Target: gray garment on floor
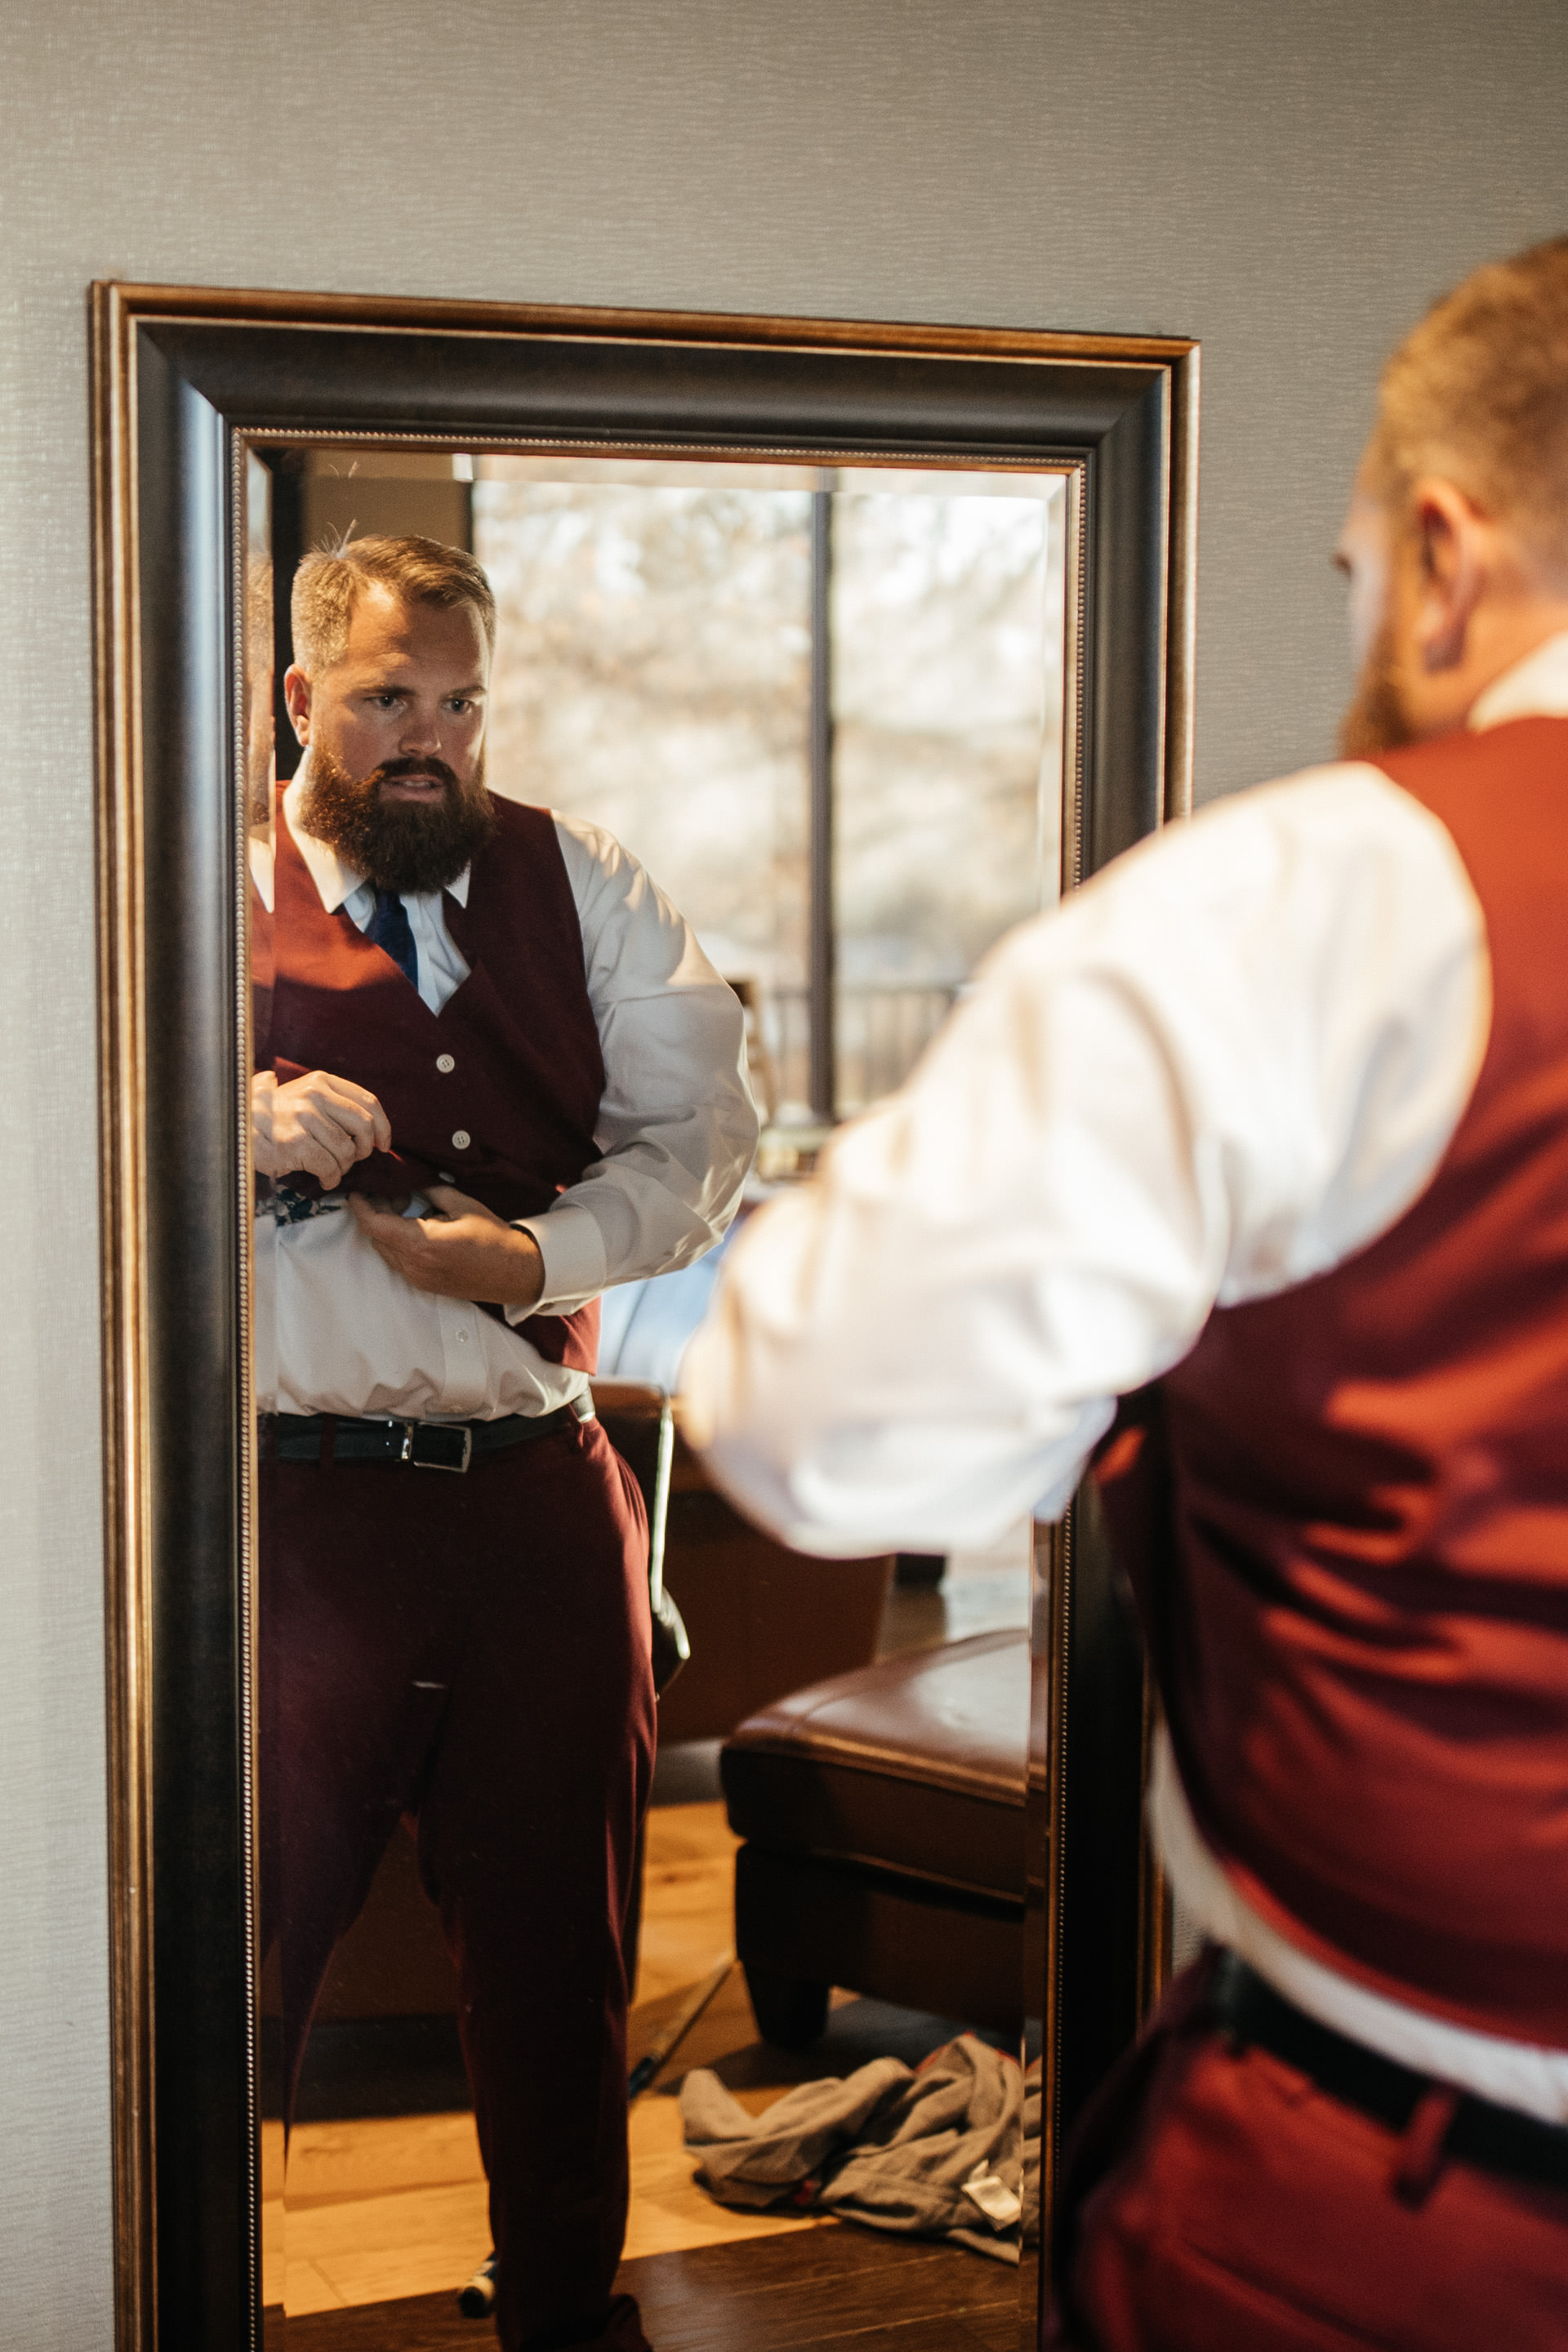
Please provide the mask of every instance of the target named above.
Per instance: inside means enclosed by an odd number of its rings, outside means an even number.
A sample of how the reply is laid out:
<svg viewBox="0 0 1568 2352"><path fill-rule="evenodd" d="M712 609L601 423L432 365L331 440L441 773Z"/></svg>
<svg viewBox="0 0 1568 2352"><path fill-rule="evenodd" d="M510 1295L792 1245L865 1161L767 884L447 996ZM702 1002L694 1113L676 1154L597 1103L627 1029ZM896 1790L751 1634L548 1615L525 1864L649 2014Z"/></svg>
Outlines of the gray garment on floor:
<svg viewBox="0 0 1568 2352"><path fill-rule="evenodd" d="M1026 2084L1016 2063L967 2033L947 2044L914 2073L897 2059L877 2059L843 2080L832 2078L797 2086L756 2117L743 2109L709 2069L694 2069L685 2076L680 2100L687 2147L700 2155L698 2181L726 2205L821 2210L892 2231L948 2238L1003 2261L1017 2262L1019 2207L1037 2235L1040 2105L1037 2068Z"/></svg>

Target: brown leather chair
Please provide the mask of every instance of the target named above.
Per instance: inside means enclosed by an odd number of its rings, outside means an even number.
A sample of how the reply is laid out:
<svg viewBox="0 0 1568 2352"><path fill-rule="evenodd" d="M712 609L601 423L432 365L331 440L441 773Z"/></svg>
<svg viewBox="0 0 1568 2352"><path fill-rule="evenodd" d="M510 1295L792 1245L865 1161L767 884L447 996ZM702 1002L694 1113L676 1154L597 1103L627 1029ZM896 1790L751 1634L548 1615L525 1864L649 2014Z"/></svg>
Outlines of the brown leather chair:
<svg viewBox="0 0 1568 2352"><path fill-rule="evenodd" d="M749 1717L726 1741L721 1762L731 1827L745 1840L736 1861L736 1944L763 2037L784 2048L804 2048L823 2032L833 1986L1008 2032L1024 2025L1026 1968L1044 1976L1037 1906L1026 1902L1026 1793L1030 1672L1027 1633L996 1631L896 1656L802 1689Z"/></svg>

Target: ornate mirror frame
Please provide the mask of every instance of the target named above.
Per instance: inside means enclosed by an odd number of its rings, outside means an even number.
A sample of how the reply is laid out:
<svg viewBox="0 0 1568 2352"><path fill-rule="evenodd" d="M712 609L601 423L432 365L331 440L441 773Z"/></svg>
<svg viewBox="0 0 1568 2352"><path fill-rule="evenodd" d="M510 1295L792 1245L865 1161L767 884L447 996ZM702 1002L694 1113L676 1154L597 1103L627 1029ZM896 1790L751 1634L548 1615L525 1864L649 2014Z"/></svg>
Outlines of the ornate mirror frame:
<svg viewBox="0 0 1568 2352"><path fill-rule="evenodd" d="M242 530L246 445L290 438L587 453L752 457L826 464L1061 467L1070 479L1065 887L1190 803L1198 352L1190 341L105 285L93 290L102 1194L110 1859L119 2341L124 2350L258 2342L258 2210L251 1760L252 1490L248 1346L247 1041ZM1142 1664L1085 1508L1037 1546L1037 1678L1046 1734L1031 1771L1031 1840L1046 1959L1047 2197L1059 2131L1133 2028L1164 1967L1163 1904L1139 1825L1146 1706Z"/></svg>

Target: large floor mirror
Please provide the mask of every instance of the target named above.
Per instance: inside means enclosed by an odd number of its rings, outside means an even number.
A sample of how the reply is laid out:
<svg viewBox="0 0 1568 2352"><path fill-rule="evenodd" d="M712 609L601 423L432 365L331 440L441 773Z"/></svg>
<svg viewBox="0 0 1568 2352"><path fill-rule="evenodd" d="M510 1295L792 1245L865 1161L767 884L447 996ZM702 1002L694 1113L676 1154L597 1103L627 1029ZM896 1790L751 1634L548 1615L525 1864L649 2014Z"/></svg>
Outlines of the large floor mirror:
<svg viewBox="0 0 1568 2352"><path fill-rule="evenodd" d="M494 2342L487 2189L452 1958L421 1866L417 1790L402 1790L301 2022L279 1963L277 1724L297 1662L269 1648L268 1464L281 1394L266 1265L299 1202L256 1178L249 1154L258 872L269 876L305 782L285 691L294 573L309 551L413 533L478 561L497 604L484 774L494 795L613 834L673 899L742 1005L763 1136L739 1217L804 1180L834 1126L900 1085L995 940L1189 801L1196 350L1168 341L100 288L96 301L110 1622L121 2343L402 2352ZM632 2191L620 2283L656 2347L1033 2346L1057 2151L1081 2102L1133 2032L1169 1965L1170 1919L1140 1822L1149 1714L1142 1659L1087 1497L1059 1528L1020 1526L987 1550L827 1562L792 1554L740 1517L681 1436L679 1368L723 1249L677 1273L619 1283L603 1298L592 1403L641 1491L651 1595L684 1630L663 1660L653 1781L624 1928ZM973 2075L965 2181L921 2208L886 2183L835 2196L821 2147L764 2189L714 2143L799 2091L875 2069L890 2101L932 2063Z"/></svg>

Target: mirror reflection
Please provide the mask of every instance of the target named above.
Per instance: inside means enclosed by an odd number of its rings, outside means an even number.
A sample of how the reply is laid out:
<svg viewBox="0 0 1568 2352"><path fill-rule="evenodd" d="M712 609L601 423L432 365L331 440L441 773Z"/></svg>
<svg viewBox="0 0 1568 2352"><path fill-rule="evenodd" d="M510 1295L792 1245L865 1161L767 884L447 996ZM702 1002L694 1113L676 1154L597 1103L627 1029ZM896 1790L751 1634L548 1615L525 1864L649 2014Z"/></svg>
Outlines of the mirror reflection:
<svg viewBox="0 0 1568 2352"><path fill-rule="evenodd" d="M683 1444L672 1396L728 1235L758 1201L807 1171L827 1129L900 1083L993 940L1058 887L1066 531L1061 476L268 446L249 460L247 648L254 1026L264 2234L268 2343L643 2347L741 2341L757 2294L815 2297L826 2338L863 2313L964 2314L976 2341L1016 2342L1038 2002L1024 1955L1030 1530L986 1554L829 1561L792 1554L742 1521Z"/></svg>

